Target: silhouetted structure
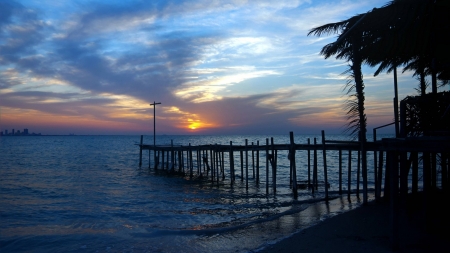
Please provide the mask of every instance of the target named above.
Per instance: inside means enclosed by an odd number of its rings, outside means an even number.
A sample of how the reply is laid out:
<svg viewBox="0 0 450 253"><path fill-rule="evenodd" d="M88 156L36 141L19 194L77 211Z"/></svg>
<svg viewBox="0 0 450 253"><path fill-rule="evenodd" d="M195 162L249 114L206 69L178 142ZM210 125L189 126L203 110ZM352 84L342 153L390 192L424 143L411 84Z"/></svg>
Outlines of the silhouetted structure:
<svg viewBox="0 0 450 253"><path fill-rule="evenodd" d="M15 129L12 129L11 133L7 132L9 131L5 129L3 133L3 131L0 132L0 136L41 136L41 133L29 133L29 129L27 128L25 128L22 132L19 130L15 131Z"/></svg>

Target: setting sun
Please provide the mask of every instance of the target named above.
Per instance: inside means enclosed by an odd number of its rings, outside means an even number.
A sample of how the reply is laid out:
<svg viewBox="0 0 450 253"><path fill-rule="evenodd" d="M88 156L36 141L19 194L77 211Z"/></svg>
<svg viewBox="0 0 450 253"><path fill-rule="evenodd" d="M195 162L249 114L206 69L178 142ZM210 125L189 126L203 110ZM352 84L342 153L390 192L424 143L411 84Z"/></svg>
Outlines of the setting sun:
<svg viewBox="0 0 450 253"><path fill-rule="evenodd" d="M201 125L200 121L198 120L195 121L190 119L189 121L190 123L188 127L189 129L194 130L200 127Z"/></svg>

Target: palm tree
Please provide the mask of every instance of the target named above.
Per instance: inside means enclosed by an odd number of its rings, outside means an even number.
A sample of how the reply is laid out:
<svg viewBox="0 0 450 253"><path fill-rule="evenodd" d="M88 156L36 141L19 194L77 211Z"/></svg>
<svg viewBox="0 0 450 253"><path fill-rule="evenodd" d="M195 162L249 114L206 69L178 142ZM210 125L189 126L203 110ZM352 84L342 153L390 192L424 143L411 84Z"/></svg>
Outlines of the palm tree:
<svg viewBox="0 0 450 253"><path fill-rule="evenodd" d="M367 14L363 14L341 22L329 24L312 29L307 35L313 34L319 36L323 34L334 33L340 32L338 40L323 47L320 53L327 58L335 54L337 59L345 59L350 62L349 68L345 73L350 73L345 88L349 97L346 103L347 113L349 121L348 126L353 136L358 132L358 138L361 144L361 153L364 191L363 198L364 203L367 203L367 166L366 141L366 116L364 112L364 83L361 68L363 61L361 50L363 44L364 44L368 34L366 34L357 27L364 19Z"/></svg>
<svg viewBox="0 0 450 253"><path fill-rule="evenodd" d="M366 116L364 112L364 86L361 68L363 63L373 66L379 65L375 75L385 70L394 71L395 83L396 85L396 70L397 66L405 65L409 68L414 69L422 78L427 72L432 74L432 87L433 93L437 92L436 77L445 78L450 75L448 64L450 58L446 44L445 32L449 30L450 18L449 14L450 0L427 1L423 0L394 0L379 8L375 8L371 11L364 14L360 14L343 21L328 24L311 29L308 35L312 34L318 36L334 33L339 34L336 41L324 46L320 53L326 58L334 56L338 59L346 59L349 63L350 68L345 73L351 74L345 86L350 97L346 103L347 114L349 118L348 126L352 134L359 133L358 137L361 143L363 173L366 173L365 147L366 135ZM448 52L441 56L436 50ZM424 81L420 90L425 91L423 90Z"/></svg>

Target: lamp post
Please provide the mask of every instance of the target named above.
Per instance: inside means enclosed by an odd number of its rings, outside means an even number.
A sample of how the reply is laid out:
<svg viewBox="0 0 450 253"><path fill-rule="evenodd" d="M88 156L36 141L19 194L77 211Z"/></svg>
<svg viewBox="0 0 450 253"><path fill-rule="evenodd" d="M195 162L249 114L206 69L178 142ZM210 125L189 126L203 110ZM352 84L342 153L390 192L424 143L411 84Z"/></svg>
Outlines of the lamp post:
<svg viewBox="0 0 450 253"><path fill-rule="evenodd" d="M156 115L155 117L156 111L156 105L161 104L160 102L156 103L155 100L153 104L149 104L152 105L154 108L154 137L153 135L154 143L154 154L155 168L157 167L157 163L156 158L157 158L156 153Z"/></svg>

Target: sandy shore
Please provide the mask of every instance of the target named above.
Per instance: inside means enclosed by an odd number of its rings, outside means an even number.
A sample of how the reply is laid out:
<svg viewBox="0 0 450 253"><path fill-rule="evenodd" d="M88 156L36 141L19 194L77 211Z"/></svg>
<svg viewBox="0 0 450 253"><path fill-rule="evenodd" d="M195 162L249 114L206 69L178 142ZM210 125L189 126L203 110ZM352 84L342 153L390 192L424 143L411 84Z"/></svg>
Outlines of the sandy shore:
<svg viewBox="0 0 450 253"><path fill-rule="evenodd" d="M346 252L362 252L367 253L392 252L392 245L390 239L389 212L389 205L385 203L380 203L370 202L369 204L325 220L315 226L305 229L300 232L273 245L270 245L260 252L331 252L335 253ZM425 232L422 211L416 208L415 211L402 211L400 221L400 248L397 252L450 252L450 230L448 218L442 222L442 219L437 219L433 224L432 228Z"/></svg>

